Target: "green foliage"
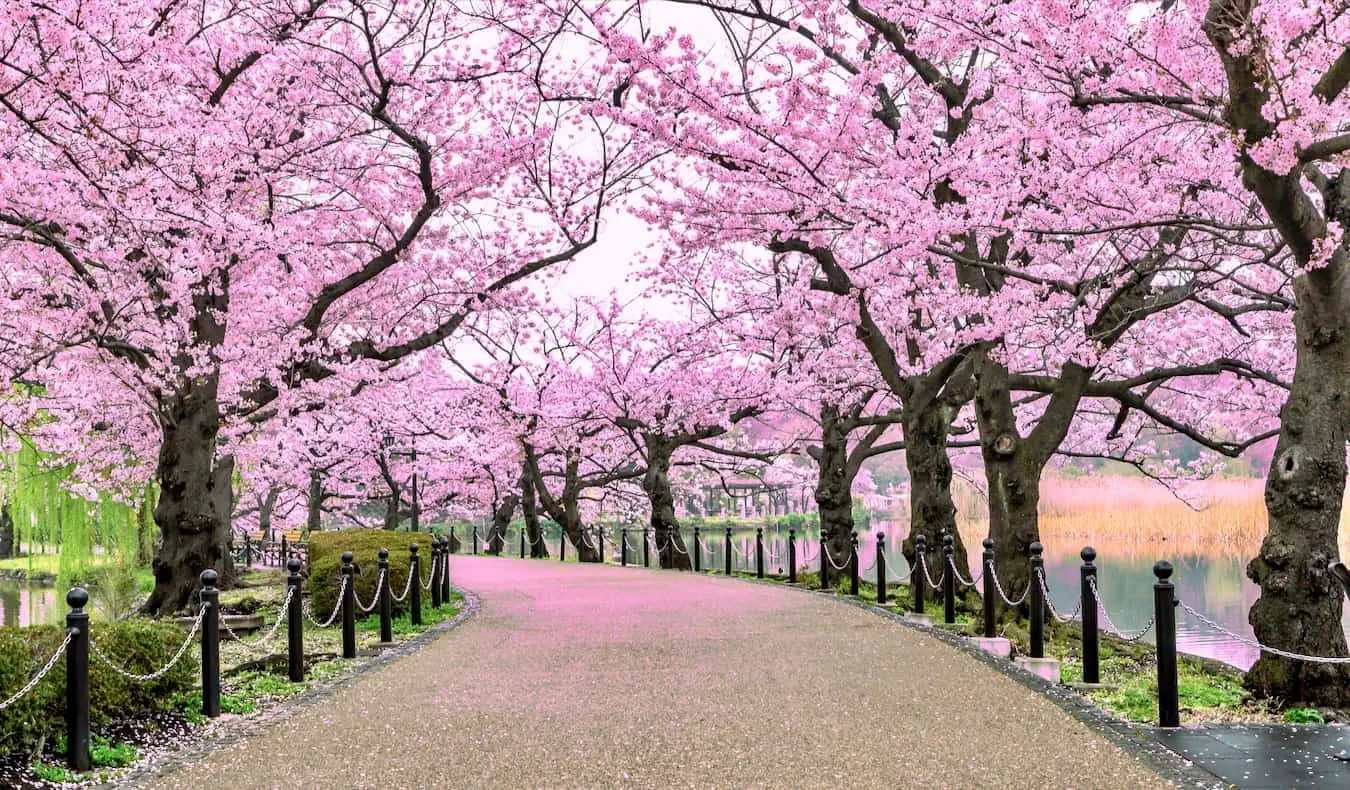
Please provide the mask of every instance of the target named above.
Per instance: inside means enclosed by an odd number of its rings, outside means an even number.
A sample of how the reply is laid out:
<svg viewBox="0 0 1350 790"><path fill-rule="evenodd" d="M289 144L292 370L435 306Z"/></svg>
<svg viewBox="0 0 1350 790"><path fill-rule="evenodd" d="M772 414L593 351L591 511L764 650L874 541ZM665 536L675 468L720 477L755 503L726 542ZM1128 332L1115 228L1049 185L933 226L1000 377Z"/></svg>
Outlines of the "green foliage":
<svg viewBox="0 0 1350 790"><path fill-rule="evenodd" d="M1325 724L1324 718L1318 710L1309 708L1293 708L1286 711L1283 716L1284 722L1299 724Z"/></svg>
<svg viewBox="0 0 1350 790"><path fill-rule="evenodd" d="M90 667L91 724L96 728L115 719L171 709L173 696L190 688L196 683L196 663L185 659L158 680L142 684L122 678L101 662L91 658ZM188 634L175 624L132 619L120 622L95 622L92 636L101 651L129 672L143 674L159 669L173 656ZM34 690L0 714L0 753L30 752L40 739L55 736L64 730L64 659ZM0 695L8 696L24 686L58 648L64 636L64 629L56 626L35 626L23 628L0 628Z"/></svg>
<svg viewBox="0 0 1350 790"><path fill-rule="evenodd" d="M55 784L65 784L75 781L76 775L64 766L40 762L36 762L32 767L35 775L41 780Z"/></svg>
<svg viewBox="0 0 1350 790"><path fill-rule="evenodd" d="M341 554L348 551L353 553L358 572L353 580L358 599L367 604L374 599L378 572L378 550L386 547L390 553L390 585L394 594L401 594L407 581L409 569L409 544L419 544L423 579L429 575L431 562L430 536L424 533L414 533L356 529L311 534L309 545L309 585L312 611L325 619L333 610L340 582ZM393 609L396 616L407 610L407 600L393 603Z"/></svg>

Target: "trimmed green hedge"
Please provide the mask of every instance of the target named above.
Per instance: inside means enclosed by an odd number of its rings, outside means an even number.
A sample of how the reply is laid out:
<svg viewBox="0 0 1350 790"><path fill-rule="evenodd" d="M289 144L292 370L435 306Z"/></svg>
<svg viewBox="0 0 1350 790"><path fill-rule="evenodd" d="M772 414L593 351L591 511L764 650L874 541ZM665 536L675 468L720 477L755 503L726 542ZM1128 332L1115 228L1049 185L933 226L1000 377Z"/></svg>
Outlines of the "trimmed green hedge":
<svg viewBox="0 0 1350 790"><path fill-rule="evenodd" d="M381 547L389 550L390 584L394 595L402 594L408 577L410 544L418 543L423 579L429 577L431 561L431 543L434 538L432 534L363 529L311 533L309 544L309 584L312 612L316 618L325 619L331 614L337 602L336 597L340 581L341 554L347 551L352 552L357 570L354 586L359 600L368 604L373 601L378 573L378 552ZM393 612L396 617L406 611L410 596L401 603L394 601ZM430 593L424 590L423 599L429 605ZM365 617L358 609L357 620Z"/></svg>
<svg viewBox="0 0 1350 790"><path fill-rule="evenodd" d="M91 654L90 659L90 692L91 726L95 729L111 721L171 710L174 696L195 689L201 664L188 655L163 676L146 684L124 679ZM42 738L52 739L65 732L65 661L63 657L31 692L0 713L0 754L30 754ZM93 621L90 635L101 651L127 671L145 675L167 664L187 637L187 630L173 623L135 619L119 622ZM64 626L0 627L0 699L6 699L21 689L55 652L65 635Z"/></svg>

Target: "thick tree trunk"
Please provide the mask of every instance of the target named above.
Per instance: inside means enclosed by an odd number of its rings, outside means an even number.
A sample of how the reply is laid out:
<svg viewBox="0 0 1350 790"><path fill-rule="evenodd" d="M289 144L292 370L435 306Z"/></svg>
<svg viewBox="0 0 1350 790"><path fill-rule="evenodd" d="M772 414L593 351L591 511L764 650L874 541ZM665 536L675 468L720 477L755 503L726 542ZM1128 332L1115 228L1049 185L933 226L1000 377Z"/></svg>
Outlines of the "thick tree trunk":
<svg viewBox="0 0 1350 790"><path fill-rule="evenodd" d="M522 515L531 557L539 559L546 558L550 556L547 544L543 537L538 516L538 507L534 483L526 467L522 472L519 485L521 491L520 500Z"/></svg>
<svg viewBox="0 0 1350 790"><path fill-rule="evenodd" d="M7 559L14 556L14 526L8 501L0 503L0 559Z"/></svg>
<svg viewBox="0 0 1350 790"><path fill-rule="evenodd" d="M217 570L223 586L233 582L233 569L229 560L233 459L215 457L221 416L216 395L217 377L208 375L184 383L180 391L161 399L160 408L163 433L157 468L157 481L160 493L154 516L163 540L152 564L156 584L144 608L150 614L168 614L189 606L199 586L199 574L208 568Z"/></svg>
<svg viewBox="0 0 1350 790"><path fill-rule="evenodd" d="M514 494L507 494L500 501L494 511L487 542L487 553L491 555L500 556L503 550L506 533L512 517L519 502L519 497Z"/></svg>
<svg viewBox="0 0 1350 790"><path fill-rule="evenodd" d="M916 562L915 539L920 535L924 535L927 547L925 562L935 582L944 568L943 535L952 534L955 540L954 562L965 576L968 567L965 547L960 535L955 518L956 511L951 490L953 473L947 446L949 431L959 408L938 401L927 409L906 409L904 419L905 459L910 478L910 531L903 544L903 554L911 565Z"/></svg>
<svg viewBox="0 0 1350 790"><path fill-rule="evenodd" d="M1030 545L1040 539L1038 517L1039 487L1043 466L1032 454L1018 433L1006 368L994 362L984 361L977 376L976 409L988 494L989 537L994 541L995 569L1003 590L1012 598L1019 598L1028 586Z"/></svg>
<svg viewBox="0 0 1350 790"><path fill-rule="evenodd" d="M1296 322L1298 341L1295 373L1289 395L1281 413L1281 431L1264 492L1270 526L1257 557L1248 564L1247 575L1260 586L1261 595L1248 614L1257 639L1263 644L1309 655L1344 656L1348 654L1342 622L1343 591L1327 568L1338 554L1337 537L1346 472L1346 382L1350 380L1350 338L1343 334L1320 336L1311 329L1301 302ZM1246 685L1256 694L1295 703L1341 707L1350 706L1350 666L1285 660L1264 652L1246 676Z"/></svg>
<svg viewBox="0 0 1350 790"><path fill-rule="evenodd" d="M848 454L848 432L841 422L840 409L835 404L821 403L822 444L817 458L818 476L815 498L819 514L822 551L829 553L823 567L829 577L824 582L829 585L846 576L852 552L852 535L854 528L851 491L853 476L849 473Z"/></svg>
<svg viewBox="0 0 1350 790"><path fill-rule="evenodd" d="M692 570L692 557L683 541L674 508L674 497L669 478L669 470L674 448L671 442L658 435L649 433L643 435L648 455L648 462L642 485L649 499L651 510L650 522L658 552L659 567L666 569Z"/></svg>
<svg viewBox="0 0 1350 790"><path fill-rule="evenodd" d="M272 519L280 491L275 487L271 487L259 504L259 523L262 539L270 541L276 539L272 532Z"/></svg>
<svg viewBox="0 0 1350 790"><path fill-rule="evenodd" d="M305 535L306 539L309 534L321 530L322 526L322 512L325 495L323 487L323 474L318 468L311 471L308 491Z"/></svg>
<svg viewBox="0 0 1350 790"><path fill-rule="evenodd" d="M401 514L400 509L400 497L398 489L394 489L385 501L385 513L383 521L383 529L386 531L396 531L400 523Z"/></svg>

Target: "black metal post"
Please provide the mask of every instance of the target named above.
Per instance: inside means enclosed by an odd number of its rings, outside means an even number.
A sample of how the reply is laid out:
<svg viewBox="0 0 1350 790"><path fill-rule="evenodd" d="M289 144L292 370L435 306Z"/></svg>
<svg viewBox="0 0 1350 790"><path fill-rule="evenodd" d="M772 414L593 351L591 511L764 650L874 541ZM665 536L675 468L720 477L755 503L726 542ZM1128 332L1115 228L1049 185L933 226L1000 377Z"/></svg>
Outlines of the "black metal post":
<svg viewBox="0 0 1350 790"><path fill-rule="evenodd" d="M1158 699L1159 724L1163 727L1180 727L1177 664L1176 629L1174 585L1169 581L1173 573L1173 566L1164 560L1155 564L1153 571L1157 580L1154 585L1155 624L1157 643Z"/></svg>
<svg viewBox="0 0 1350 790"><path fill-rule="evenodd" d="M440 577L442 588L442 603L448 606L451 602L451 587L450 564L451 547L449 539L444 539L443 560Z"/></svg>
<svg viewBox="0 0 1350 790"><path fill-rule="evenodd" d="M765 575L764 570L764 559L763 528L757 526L756 533L756 574L758 579L763 579Z"/></svg>
<svg viewBox="0 0 1350 790"><path fill-rule="evenodd" d="M1100 679L1099 670L1099 647L1098 604L1094 590L1097 571L1095 564L1096 552L1092 547L1084 547L1079 554L1083 564L1080 569L1081 620L1082 630L1083 683L1098 683Z"/></svg>
<svg viewBox="0 0 1350 790"><path fill-rule="evenodd" d="M560 562L566 562L566 553L567 537L565 528L560 526L560 535L559 556Z"/></svg>
<svg viewBox="0 0 1350 790"><path fill-rule="evenodd" d="M984 637L991 638L996 637L997 593L995 588L994 551L994 542L992 538L985 538L983 542L983 595Z"/></svg>
<svg viewBox="0 0 1350 790"><path fill-rule="evenodd" d="M90 742L89 643L90 615L83 610L89 600L88 591L76 586L67 592L66 601L71 610L66 617L67 632L71 638L66 653L66 697L67 761L71 769L82 772L91 770L89 746Z"/></svg>
<svg viewBox="0 0 1350 790"><path fill-rule="evenodd" d="M380 624L380 642L385 643L392 643L392 611L391 588L389 576L389 564L388 560L389 552L385 547L378 550L378 568L380 572L379 587L377 592L378 598L378 609Z"/></svg>
<svg viewBox="0 0 1350 790"><path fill-rule="evenodd" d="M475 523L472 527L472 553L476 556L479 552L479 545L477 527Z"/></svg>
<svg viewBox="0 0 1350 790"><path fill-rule="evenodd" d="M445 560L442 556L442 541L438 538L434 538L432 542L432 562L430 571L432 600L432 607L438 609L442 606L440 575L441 564Z"/></svg>
<svg viewBox="0 0 1350 790"><path fill-rule="evenodd" d="M649 547L650 543L649 538L649 529L645 526L643 529L643 567L645 568L650 567L650 555Z"/></svg>
<svg viewBox="0 0 1350 790"><path fill-rule="evenodd" d="M876 538L876 568L877 604L887 604L886 560L884 550L885 532L878 532Z"/></svg>
<svg viewBox="0 0 1350 790"><path fill-rule="evenodd" d="M693 562L693 568L694 572L701 572L702 560L702 546L700 534L700 527L696 525L694 529Z"/></svg>
<svg viewBox="0 0 1350 790"><path fill-rule="evenodd" d="M253 563L253 556L251 536L244 534L244 564L245 568L251 567Z"/></svg>
<svg viewBox="0 0 1350 790"><path fill-rule="evenodd" d="M283 534L281 541L281 561L279 564L284 566L290 558L290 550L287 537Z"/></svg>
<svg viewBox="0 0 1350 790"><path fill-rule="evenodd" d="M525 559L526 543L526 529L524 525L522 525L520 534L519 551L519 559Z"/></svg>
<svg viewBox="0 0 1350 790"><path fill-rule="evenodd" d="M303 581L301 574L301 561L297 558L291 558L287 563L288 574L287 581L290 598L286 614L288 633L288 679L293 682L301 682L304 678L303 607L301 588Z"/></svg>
<svg viewBox="0 0 1350 790"><path fill-rule="evenodd" d="M344 552L341 556L341 574L345 584L342 589L341 608L342 632L342 654L344 658L356 658L355 618L354 567L352 563L353 557L352 552Z"/></svg>
<svg viewBox="0 0 1350 790"><path fill-rule="evenodd" d="M417 460L417 453L415 447L411 452L411 456L414 467L411 482L411 489L412 506L410 530L413 532L420 532L420 501L419 478L416 468Z"/></svg>
<svg viewBox="0 0 1350 790"><path fill-rule="evenodd" d="M732 573L733 564L732 559L732 528L728 527L725 531L725 574L729 577Z"/></svg>
<svg viewBox="0 0 1350 790"><path fill-rule="evenodd" d="M824 590L828 589L829 570L827 548L825 544L825 537L823 531L818 533L819 541L820 565L820 589Z"/></svg>
<svg viewBox="0 0 1350 790"><path fill-rule="evenodd" d="M1032 658L1044 658L1045 600L1041 580L1043 569L1043 545L1034 541L1030 546L1029 600L1030 610L1030 649Z"/></svg>
<svg viewBox="0 0 1350 790"><path fill-rule="evenodd" d="M418 544L414 543L409 545L409 572L412 577L412 583L410 591L410 621L412 625L423 625L421 593L422 589L421 581L419 548Z"/></svg>
<svg viewBox="0 0 1350 790"><path fill-rule="evenodd" d="M851 535L850 578L850 594L856 597L859 593L859 585L860 561L858 547L859 545L857 532L855 530Z"/></svg>
<svg viewBox="0 0 1350 790"><path fill-rule="evenodd" d="M910 579L913 596L913 612L922 615L925 611L925 582L922 564L925 560L926 552L926 536L921 534L915 537L914 552L914 560L911 564L910 573Z"/></svg>
<svg viewBox="0 0 1350 790"><path fill-rule="evenodd" d="M627 538L628 528L621 528L621 566L626 567L628 563L628 547Z"/></svg>
<svg viewBox="0 0 1350 790"><path fill-rule="evenodd" d="M206 717L214 718L220 715L219 615L219 592L215 586L218 580L218 573L212 569L206 569L200 573L200 599L203 606L201 657L202 681L202 712Z"/></svg>
<svg viewBox="0 0 1350 790"><path fill-rule="evenodd" d="M954 562L954 536L950 534L943 534L943 550L945 567L943 584L944 590L944 624L955 624L955 602L956 574Z"/></svg>
<svg viewBox="0 0 1350 790"><path fill-rule="evenodd" d="M795 538L795 529L790 528L788 535L787 553L788 555L788 584L797 584L797 568Z"/></svg>
<svg viewBox="0 0 1350 790"><path fill-rule="evenodd" d="M605 564L604 543L604 526L597 526L596 530L597 536L597 547L599 555L599 561L601 564Z"/></svg>
<svg viewBox="0 0 1350 790"><path fill-rule="evenodd" d="M450 545L453 545L455 541L455 527L451 524L449 534L449 541Z"/></svg>

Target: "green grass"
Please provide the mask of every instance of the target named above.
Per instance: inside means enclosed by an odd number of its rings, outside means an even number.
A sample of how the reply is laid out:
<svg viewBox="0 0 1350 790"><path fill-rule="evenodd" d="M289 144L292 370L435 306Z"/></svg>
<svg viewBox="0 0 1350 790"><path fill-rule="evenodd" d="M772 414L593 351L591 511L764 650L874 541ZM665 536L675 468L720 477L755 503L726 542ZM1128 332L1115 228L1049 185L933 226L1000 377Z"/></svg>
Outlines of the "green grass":
<svg viewBox="0 0 1350 790"><path fill-rule="evenodd" d="M1315 709L1305 708L1293 708L1286 711L1283 716L1283 720L1288 723L1305 724L1324 724L1325 721L1321 713Z"/></svg>
<svg viewBox="0 0 1350 790"><path fill-rule="evenodd" d="M41 762L36 762L32 767L36 776L44 781L56 784L65 784L75 781L78 775L63 766Z"/></svg>

